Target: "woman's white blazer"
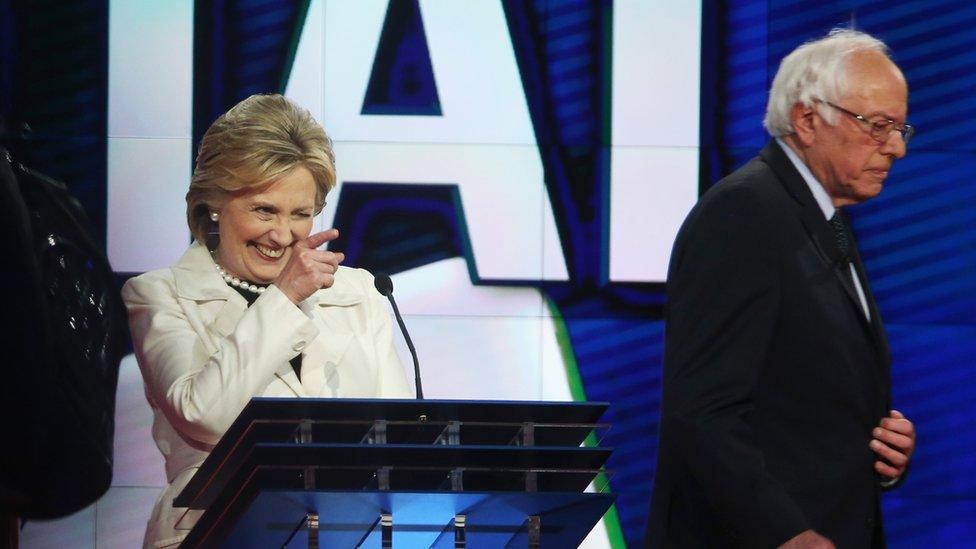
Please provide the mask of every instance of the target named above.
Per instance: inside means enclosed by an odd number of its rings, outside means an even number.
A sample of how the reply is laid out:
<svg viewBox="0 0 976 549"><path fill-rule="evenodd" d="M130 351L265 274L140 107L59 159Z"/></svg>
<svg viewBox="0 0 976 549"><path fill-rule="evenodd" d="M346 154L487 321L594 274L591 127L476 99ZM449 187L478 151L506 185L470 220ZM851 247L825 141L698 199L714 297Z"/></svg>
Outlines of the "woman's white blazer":
<svg viewBox="0 0 976 549"><path fill-rule="evenodd" d="M195 242L175 265L130 279L123 288L136 357L143 375L147 399L154 412L153 437L164 457L169 486L158 499L147 527L145 547L164 547L179 543L197 520L199 512L172 507L172 499L180 492L219 439L252 396L297 397L351 397L410 398L412 394L392 344L392 329L386 302L373 287L373 277L365 270L339 267L332 287L318 291L297 307L272 284L251 306L221 278L206 247ZM301 381L288 360L302 354Z"/></svg>

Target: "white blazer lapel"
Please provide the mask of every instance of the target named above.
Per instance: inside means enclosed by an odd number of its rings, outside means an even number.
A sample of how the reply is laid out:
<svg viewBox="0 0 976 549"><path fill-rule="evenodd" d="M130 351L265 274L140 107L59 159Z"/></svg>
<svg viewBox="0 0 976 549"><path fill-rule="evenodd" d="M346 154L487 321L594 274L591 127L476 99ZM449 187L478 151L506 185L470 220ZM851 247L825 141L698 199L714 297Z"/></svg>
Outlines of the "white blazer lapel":
<svg viewBox="0 0 976 549"><path fill-rule="evenodd" d="M240 294L229 287L219 275L207 249L199 243L194 243L174 267L173 271L179 298L194 301L199 315L195 318L189 319L191 323L199 323L211 337L203 339L209 353L217 351L217 341L228 336L233 332L247 308L247 302ZM277 370L275 375L298 397L307 396L307 393L288 362L284 362Z"/></svg>
<svg viewBox="0 0 976 549"><path fill-rule="evenodd" d="M234 330L247 308L247 303L244 298L230 288L217 273L213 261L205 247L195 242L172 269L178 297L185 302L192 301L187 306L187 318L199 335L208 334L202 340L209 353L216 352L219 340L228 336Z"/></svg>
<svg viewBox="0 0 976 549"><path fill-rule="evenodd" d="M302 383L297 376L288 361L278 368L274 375L287 385L289 389L294 392L295 396L302 397L308 397L309 395ZM302 370L303 378L305 377L305 361L303 356Z"/></svg>

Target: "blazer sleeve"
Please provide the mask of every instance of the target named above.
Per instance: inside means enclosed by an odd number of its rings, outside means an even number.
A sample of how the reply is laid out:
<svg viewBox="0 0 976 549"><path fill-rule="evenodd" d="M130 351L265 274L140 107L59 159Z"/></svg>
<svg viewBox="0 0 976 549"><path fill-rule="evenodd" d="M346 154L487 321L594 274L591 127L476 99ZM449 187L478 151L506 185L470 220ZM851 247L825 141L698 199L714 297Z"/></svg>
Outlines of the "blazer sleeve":
<svg viewBox="0 0 976 549"><path fill-rule="evenodd" d="M806 517L781 484L769 474L748 418L753 408L759 376L774 334L780 302L780 290L775 227L768 226L768 214L754 189L734 187L712 190L687 219L673 251L668 282L664 396L662 411L662 442L672 447L660 450L671 453L683 476L689 474L727 527L733 528L751 546L777 546L809 527Z"/></svg>
<svg viewBox="0 0 976 549"><path fill-rule="evenodd" d="M299 353L304 344L318 336L318 329L310 319L272 284L244 313L237 324L227 336L217 341L216 352L208 353L201 335L205 329L198 318L190 318L176 294L172 278L151 273L129 280L121 292L129 313L129 320L136 356L146 384L147 395L155 406L160 407L174 428L184 436L209 444L215 444L253 396L260 395L272 379L277 368Z"/></svg>

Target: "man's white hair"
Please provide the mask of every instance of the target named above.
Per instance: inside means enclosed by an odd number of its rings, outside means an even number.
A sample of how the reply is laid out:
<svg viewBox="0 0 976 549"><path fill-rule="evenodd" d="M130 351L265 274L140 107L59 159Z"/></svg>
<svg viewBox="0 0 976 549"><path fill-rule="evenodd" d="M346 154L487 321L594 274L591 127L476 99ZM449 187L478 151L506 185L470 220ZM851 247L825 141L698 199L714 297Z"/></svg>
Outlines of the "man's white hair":
<svg viewBox="0 0 976 549"><path fill-rule="evenodd" d="M782 60L771 87L763 125L772 136L779 137L794 133L790 113L793 106L798 103L816 108L816 100L838 103L847 93L847 63L853 54L870 51L878 52L888 56L888 48L883 42L865 33L849 29L838 28L831 31L826 37L805 43L793 51ZM836 125L839 114L833 109L825 108L818 111L828 124Z"/></svg>

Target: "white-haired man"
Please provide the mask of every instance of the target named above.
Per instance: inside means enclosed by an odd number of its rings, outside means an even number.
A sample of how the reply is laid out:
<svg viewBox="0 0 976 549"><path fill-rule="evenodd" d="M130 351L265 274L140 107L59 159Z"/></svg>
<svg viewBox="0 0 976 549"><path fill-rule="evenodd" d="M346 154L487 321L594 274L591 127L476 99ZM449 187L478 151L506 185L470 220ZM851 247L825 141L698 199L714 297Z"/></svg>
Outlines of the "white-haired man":
<svg viewBox="0 0 976 549"><path fill-rule="evenodd" d="M894 161L904 156L913 128L906 123L907 83L882 42L860 32L837 29L824 38L800 46L783 60L772 86L764 125L774 138L754 160L713 186L690 212L675 242L669 271L660 449L646 542L648 547L883 547L879 493L903 478L915 445L914 426L890 405L889 353L882 323L851 233L839 208L879 195Z"/></svg>

